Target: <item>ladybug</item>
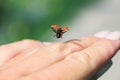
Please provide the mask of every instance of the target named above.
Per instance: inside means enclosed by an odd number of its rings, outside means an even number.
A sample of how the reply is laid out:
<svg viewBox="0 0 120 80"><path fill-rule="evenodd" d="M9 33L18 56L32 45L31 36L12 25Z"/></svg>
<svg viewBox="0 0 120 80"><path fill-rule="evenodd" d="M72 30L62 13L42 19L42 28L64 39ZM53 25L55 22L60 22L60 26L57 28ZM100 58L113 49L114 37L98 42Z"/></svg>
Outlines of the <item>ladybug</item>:
<svg viewBox="0 0 120 80"><path fill-rule="evenodd" d="M55 36L58 38L62 38L62 35L70 29L67 27L60 28L58 25L52 25L51 28L56 34Z"/></svg>

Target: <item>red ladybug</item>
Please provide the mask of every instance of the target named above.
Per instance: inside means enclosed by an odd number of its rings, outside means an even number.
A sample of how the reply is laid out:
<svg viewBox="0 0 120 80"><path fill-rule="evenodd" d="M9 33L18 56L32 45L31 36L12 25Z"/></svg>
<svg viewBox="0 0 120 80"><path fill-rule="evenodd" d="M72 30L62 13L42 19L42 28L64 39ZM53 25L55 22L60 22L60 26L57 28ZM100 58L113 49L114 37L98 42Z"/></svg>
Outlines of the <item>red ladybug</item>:
<svg viewBox="0 0 120 80"><path fill-rule="evenodd" d="M60 28L58 25L52 25L51 28L56 34L55 36L58 38L62 38L62 36L65 32L69 30L69 28L67 27Z"/></svg>

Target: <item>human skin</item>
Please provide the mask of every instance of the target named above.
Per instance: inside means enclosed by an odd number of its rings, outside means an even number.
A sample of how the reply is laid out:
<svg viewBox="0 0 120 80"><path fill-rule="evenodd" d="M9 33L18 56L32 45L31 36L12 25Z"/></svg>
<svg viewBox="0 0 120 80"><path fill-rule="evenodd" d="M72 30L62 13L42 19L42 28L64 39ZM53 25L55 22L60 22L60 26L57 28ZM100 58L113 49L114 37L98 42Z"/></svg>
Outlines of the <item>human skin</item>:
<svg viewBox="0 0 120 80"><path fill-rule="evenodd" d="M33 40L24 40L13 43L8 44L0 46L0 80L90 80L91 77L103 66L113 57L120 48L120 33L118 32L99 32L99 33L87 37L83 37L79 39L72 40L64 42L57 42L51 43L41 42Z"/></svg>

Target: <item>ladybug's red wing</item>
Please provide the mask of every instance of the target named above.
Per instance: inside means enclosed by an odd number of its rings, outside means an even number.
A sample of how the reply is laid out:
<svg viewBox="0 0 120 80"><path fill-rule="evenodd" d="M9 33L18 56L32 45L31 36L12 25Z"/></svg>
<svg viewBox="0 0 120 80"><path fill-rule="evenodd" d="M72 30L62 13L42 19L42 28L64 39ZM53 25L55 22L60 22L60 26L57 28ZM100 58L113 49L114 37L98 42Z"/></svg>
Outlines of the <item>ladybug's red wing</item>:
<svg viewBox="0 0 120 80"><path fill-rule="evenodd" d="M68 31L70 29L68 27L67 27L60 28L64 31Z"/></svg>
<svg viewBox="0 0 120 80"><path fill-rule="evenodd" d="M51 28L55 33L58 31L59 27L58 25L52 25Z"/></svg>
<svg viewBox="0 0 120 80"><path fill-rule="evenodd" d="M68 27L65 27L61 28L63 34L69 30L69 28Z"/></svg>

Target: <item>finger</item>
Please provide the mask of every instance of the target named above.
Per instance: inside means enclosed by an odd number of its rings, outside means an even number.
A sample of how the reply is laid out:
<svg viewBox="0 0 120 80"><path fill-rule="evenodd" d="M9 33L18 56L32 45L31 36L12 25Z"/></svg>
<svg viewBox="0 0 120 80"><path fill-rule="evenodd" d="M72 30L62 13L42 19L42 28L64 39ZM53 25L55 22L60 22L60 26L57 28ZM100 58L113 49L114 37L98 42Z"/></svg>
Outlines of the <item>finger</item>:
<svg viewBox="0 0 120 80"><path fill-rule="evenodd" d="M62 59L69 54L71 54L71 53L79 50L83 50L83 48L86 47L91 44L95 41L96 41L97 38L96 38L92 36L91 37L82 39L82 41L78 42L80 41L75 41L75 40L71 42L63 43L54 43L47 46L39 47L41 48L37 49L35 53L31 53L33 54L31 55L27 58L26 58L20 62L15 65L8 68L2 71L1 72L0 74L2 79L2 76L6 78L8 78L5 80L9 79L7 80L11 79L13 80L21 76L26 75L35 71L44 69L45 68L51 65L56 63L57 62L61 61ZM10 74L10 77L9 78L4 76L7 76L7 74ZM15 71L17 72L13 72L13 68ZM83 45L84 47L83 47L79 45ZM17 74L17 76L13 75L16 74Z"/></svg>
<svg viewBox="0 0 120 80"><path fill-rule="evenodd" d="M42 46L40 47L45 46L52 44L53 43L48 42L44 42L42 43L35 41L34 42L35 44L38 45L40 46L38 46L30 46L32 47L21 52L22 53L16 56L12 59L7 62L5 63L7 64L2 65L0 68L0 70L3 70L9 67L17 64L18 63L19 63L26 58L29 57L29 56L37 51L39 47ZM32 40L28 40L32 42L30 43L33 43L33 41ZM25 54L28 53L30 54ZM26 40L26 42L27 42L27 41ZM41 45L40 45L40 44L41 44Z"/></svg>
<svg viewBox="0 0 120 80"><path fill-rule="evenodd" d="M13 66L14 66L19 63L23 61L24 61L24 59L28 58L28 57L36 52L39 47L33 47L35 48L31 48L23 51L18 55L11 59L1 66L0 67L0 71L2 71Z"/></svg>
<svg viewBox="0 0 120 80"><path fill-rule="evenodd" d="M37 72L22 78L22 79L19 80L30 80L34 79L47 80L76 80L80 79L81 80L88 80L96 71L97 70L113 57L120 47L120 36L119 36L114 33L111 34L106 37L105 38L107 39L102 39L94 44L88 48L81 51L75 52L72 54L68 55L65 59L58 63L56 63L56 64L49 67L42 71L39 71ZM112 36L113 35L115 36Z"/></svg>
<svg viewBox="0 0 120 80"><path fill-rule="evenodd" d="M93 35L100 38L105 38L107 36L111 34L111 32L106 30L104 31L99 32Z"/></svg>
<svg viewBox="0 0 120 80"><path fill-rule="evenodd" d="M0 65L4 64L6 62L10 59L16 56L22 52L23 51L32 47L35 47L41 45L41 43L37 41L29 40L25 40L21 41L9 44L1 46L0 47Z"/></svg>
<svg viewBox="0 0 120 80"><path fill-rule="evenodd" d="M43 42L44 45L49 45L53 43L50 42Z"/></svg>

